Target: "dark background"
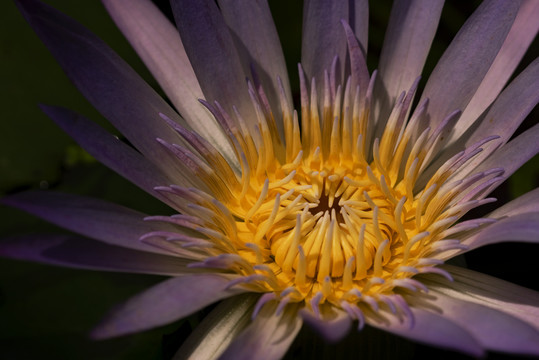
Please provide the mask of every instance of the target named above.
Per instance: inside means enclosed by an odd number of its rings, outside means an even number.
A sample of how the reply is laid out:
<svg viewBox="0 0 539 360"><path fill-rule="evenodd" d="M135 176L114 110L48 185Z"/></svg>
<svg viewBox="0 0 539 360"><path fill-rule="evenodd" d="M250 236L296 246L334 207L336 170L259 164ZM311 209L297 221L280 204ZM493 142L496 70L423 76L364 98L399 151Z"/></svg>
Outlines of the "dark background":
<svg viewBox="0 0 539 360"><path fill-rule="evenodd" d="M0 6L0 195L33 188L47 188L104 198L151 214L171 212L167 208L97 162L80 148L37 108L38 103L66 106L86 115L111 131L116 132L80 95L10 1L1 1ZM134 275L66 269L4 259L0 260L0 358L13 359L53 358L58 359L154 359L171 357L183 339L206 313L202 312L181 321L144 333L109 341L95 342L88 340L86 334L110 308L164 278L154 276ZM358 335L355 331L339 346L327 345L307 328L301 334L290 350L289 357L319 357L338 358L353 355L358 358L465 358L457 354L411 343L369 328ZM469 267L532 288L538 288L535 277L538 273L537 246L523 244L490 246L473 252L465 258ZM158 86L110 19L99 1L46 0L52 5L73 17L104 39L154 87ZM287 60L293 89L297 93L296 65L300 58L302 4L298 1L270 0ZM424 79L462 24L477 5L479 1L457 1L446 4L436 39L425 70ZM495 195L499 200L497 206L536 187L539 182L539 162L537 156L498 189ZM57 228L14 209L0 206L0 235L34 232L59 232ZM369 71L375 70L391 5L390 1L371 1L369 37ZM538 55L537 41L523 63L527 64ZM519 131L537 123L536 109ZM490 353L489 359L514 358ZM167 1L158 1L159 5L167 12Z"/></svg>

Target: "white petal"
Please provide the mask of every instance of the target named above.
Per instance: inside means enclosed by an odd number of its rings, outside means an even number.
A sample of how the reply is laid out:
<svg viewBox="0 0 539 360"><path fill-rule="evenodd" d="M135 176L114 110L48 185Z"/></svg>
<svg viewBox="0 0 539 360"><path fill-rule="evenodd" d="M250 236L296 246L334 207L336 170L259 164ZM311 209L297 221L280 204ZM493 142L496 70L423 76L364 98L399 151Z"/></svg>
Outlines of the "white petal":
<svg viewBox="0 0 539 360"><path fill-rule="evenodd" d="M517 13L519 5L517 1L494 0L482 2L477 9L465 23L439 61L428 80L421 99L430 98L429 109L431 128L435 128L447 115L456 110L462 110L467 105L477 89L499 50L510 28Z"/></svg>
<svg viewBox="0 0 539 360"><path fill-rule="evenodd" d="M429 303L438 307L442 315L468 330L486 349L519 354L539 354L539 331L528 324L506 313L484 306L471 302L456 299L436 291L429 291Z"/></svg>
<svg viewBox="0 0 539 360"><path fill-rule="evenodd" d="M427 172L421 176L426 177L435 171L452 155L492 135L499 136L499 138L484 145L482 152L462 166L454 177L455 181L461 179L476 171L479 165L485 161L489 156L492 160L496 159L496 151L508 141L518 127L533 109L539 100L539 59L536 59L505 89L487 112L464 134L441 154L439 158L429 165ZM523 164L527 159L508 165L515 171L514 164ZM494 162L489 163L491 167L504 167L501 163L494 166ZM506 171L506 176L513 172ZM528 150L534 147L529 146Z"/></svg>
<svg viewBox="0 0 539 360"><path fill-rule="evenodd" d="M14 236L0 239L0 256L13 259L25 260L47 264L72 268L120 272L152 274L170 276L177 276L197 272L197 270L186 267L190 261L176 257L139 251L123 247L110 245L97 241L74 235L58 234L30 234L28 235Z"/></svg>
<svg viewBox="0 0 539 360"><path fill-rule="evenodd" d="M483 355L484 351L481 345L472 335L469 331L450 320L439 314L421 309L411 308L414 318L414 323L404 322L400 322L393 314L389 314L386 321L377 321L369 315L366 319L370 325L420 343L462 352L477 357Z"/></svg>
<svg viewBox="0 0 539 360"><path fill-rule="evenodd" d="M437 29L444 1L440 0L417 0L413 1L402 1L394 2L385 36L379 64L379 81L375 84L374 105L374 118L379 129L383 128L396 99L402 91L408 91L415 79L421 75L425 61L430 50L433 39Z"/></svg>
<svg viewBox="0 0 539 360"><path fill-rule="evenodd" d="M279 76L282 81L288 103L292 105L292 99L284 55L267 1L255 1L219 0L218 3L227 25L230 27L239 52L245 52L239 57L245 62L244 67L248 69L253 66L258 76L264 91L267 96L275 118L280 120L282 113L279 98L279 88L277 79ZM283 125L281 121L277 121L280 131L283 131ZM288 109L292 113L292 108Z"/></svg>
<svg viewBox="0 0 539 360"><path fill-rule="evenodd" d="M490 307L509 314L525 322L539 330L539 292L516 285L509 282L467 269L448 265L442 267L451 274L454 280L453 282L448 281L438 276L428 276L428 281L425 279L424 283L429 287L449 296L456 298Z"/></svg>
<svg viewBox="0 0 539 360"><path fill-rule="evenodd" d="M231 344L220 358L222 360L248 360L252 359L275 360L282 358L295 338L302 325L301 319L297 314L297 309L293 306L288 306L279 314L275 313L277 306L276 301L265 305L253 321Z"/></svg>
<svg viewBox="0 0 539 360"><path fill-rule="evenodd" d="M475 169L476 172L486 171L487 170L500 167L504 169L504 177L508 177L539 152L539 141L536 140L539 138L539 124L536 125L522 133L499 149L495 152ZM498 182L489 188L490 191L494 190L500 183Z"/></svg>
<svg viewBox="0 0 539 360"><path fill-rule="evenodd" d="M207 139L212 141L217 148L228 158L232 158L233 152L224 134L213 118L203 106L198 101L203 95L194 72L185 51L177 30L151 1L147 0L120 1L104 0L103 3L117 25L122 31L151 72L171 101L189 125Z"/></svg>
<svg viewBox="0 0 539 360"><path fill-rule="evenodd" d="M331 342L337 342L347 335L351 327L352 320L347 313L333 306L325 304L321 306L320 312L321 316L318 316L309 309L303 309L299 312L304 322L313 327L327 340Z"/></svg>
<svg viewBox="0 0 539 360"><path fill-rule="evenodd" d="M534 0L528 0L523 2L516 17L512 27L507 36L499 52L479 87L459 120L459 125L451 135L449 142L452 142L460 137L464 132L496 98L503 88L511 76L537 34L539 30L539 2Z"/></svg>
<svg viewBox="0 0 539 360"><path fill-rule="evenodd" d="M205 99L210 103L218 101L231 117L234 113L232 106L236 106L243 117L253 129L257 119L247 90L246 79L249 75L245 70L229 29L215 2L208 0L180 0L171 2L172 8L184 47L197 77Z"/></svg>
<svg viewBox="0 0 539 360"><path fill-rule="evenodd" d="M368 8L367 1L331 1L309 0L304 3L301 62L309 83L311 78L315 77L319 87L323 84L325 69L329 72L334 58L338 56L339 61L336 78L338 84L344 84L345 78L345 72L347 45L346 38L340 20L345 20L352 28L360 43L364 56L366 55L367 45L367 32L366 27L368 23Z"/></svg>
<svg viewBox="0 0 539 360"><path fill-rule="evenodd" d="M524 213L533 212L539 212L539 187L519 197L500 207L488 215L489 218L499 219L504 217L516 215Z"/></svg>
<svg viewBox="0 0 539 360"><path fill-rule="evenodd" d="M497 222L490 225L479 232L463 240L462 243L468 246L468 251L483 246L503 242L526 242L539 243L539 211L532 213L524 213L505 218Z"/></svg>
<svg viewBox="0 0 539 360"><path fill-rule="evenodd" d="M125 207L98 199L71 194L49 191L28 191L4 197L1 203L17 208L44 219L57 225L88 237L102 241L109 244L142 251L159 253L170 255L170 253L144 243L139 240L142 235L157 230L176 230L170 224L160 224L158 228L155 223L143 221L147 215Z"/></svg>
<svg viewBox="0 0 539 360"><path fill-rule="evenodd" d="M226 289L230 279L224 276L213 274L198 274L177 277L164 281L135 296L119 307L113 310L106 319L93 330L92 337L96 339L102 339L124 335L145 330L172 322L189 315L216 301L239 293L239 290Z"/></svg>
<svg viewBox="0 0 539 360"><path fill-rule="evenodd" d="M225 300L218 305L204 319L194 330L184 342L173 358L174 360L187 359L195 360L200 359L210 360L218 358L239 333L249 324L254 305L257 299L257 295L250 294L236 296Z"/></svg>

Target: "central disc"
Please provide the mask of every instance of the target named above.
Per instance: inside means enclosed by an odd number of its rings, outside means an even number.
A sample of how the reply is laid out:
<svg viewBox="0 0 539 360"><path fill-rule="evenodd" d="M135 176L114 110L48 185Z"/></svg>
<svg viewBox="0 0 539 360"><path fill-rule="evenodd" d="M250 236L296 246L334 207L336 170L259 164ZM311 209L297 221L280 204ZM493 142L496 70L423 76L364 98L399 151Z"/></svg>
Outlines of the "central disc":
<svg viewBox="0 0 539 360"><path fill-rule="evenodd" d="M373 174L371 168L352 163L348 166L342 162L321 161L317 163L311 160L316 156L310 156L292 171L285 173L287 182L277 181L268 183L266 200L248 220L253 226L255 244L261 248L270 250L270 256L278 267L275 272L282 278L293 279L304 277L306 283L343 280L346 272L355 281L363 280L370 273L376 272L381 277L382 266L390 259L392 244L399 239L395 232L394 210L396 205L388 201L379 182L370 181L369 171L374 179L379 176ZM377 269L374 269L377 252L380 252Z"/></svg>

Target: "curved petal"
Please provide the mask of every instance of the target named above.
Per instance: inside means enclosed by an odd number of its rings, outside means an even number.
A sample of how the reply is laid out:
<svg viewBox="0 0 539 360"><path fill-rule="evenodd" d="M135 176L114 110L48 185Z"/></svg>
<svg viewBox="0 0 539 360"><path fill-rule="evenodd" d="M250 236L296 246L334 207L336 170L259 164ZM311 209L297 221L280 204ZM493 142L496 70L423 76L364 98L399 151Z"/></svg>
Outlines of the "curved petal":
<svg viewBox="0 0 539 360"><path fill-rule="evenodd" d="M488 226L477 233L463 240L462 243L468 247L468 251L483 246L503 242L526 242L539 243L539 212L532 213L526 213L510 216Z"/></svg>
<svg viewBox="0 0 539 360"><path fill-rule="evenodd" d="M109 314L107 318L93 330L91 336L95 339L104 339L128 334L167 324L189 315L218 300L238 294L238 290L228 290L227 286L230 280L224 276L213 274L196 274L177 277L164 281L132 298Z"/></svg>
<svg viewBox="0 0 539 360"><path fill-rule="evenodd" d="M429 302L439 308L443 316L447 318L466 329L487 349L518 354L539 355L539 331L528 324L506 313L484 306L474 303L453 298L442 293L434 291L429 291Z"/></svg>
<svg viewBox="0 0 539 360"><path fill-rule="evenodd" d="M524 213L533 212L539 212L539 188L537 188L521 196L498 208L488 215L489 218L500 219L500 218L512 216Z"/></svg>
<svg viewBox="0 0 539 360"><path fill-rule="evenodd" d="M473 131L470 136L464 136L463 139L466 139L465 147L475 143L490 135L497 135L501 137L495 143L503 146L510 138L522 122L539 102L539 58L532 62L502 93L485 115L482 120ZM461 170L459 176L464 176L495 151L494 146L490 146L475 158Z"/></svg>
<svg viewBox="0 0 539 360"><path fill-rule="evenodd" d="M173 183L183 186L187 186L193 182L186 176L181 171L172 179L166 175L137 151L130 147L98 125L82 116L68 109L59 107L40 105L41 109L59 126L75 140L78 144L99 161L155 197L171 205L168 199L153 189L157 186L161 186Z"/></svg>
<svg viewBox="0 0 539 360"><path fill-rule="evenodd" d="M59 234L31 234L4 238L0 239L0 256L15 259L26 260L53 265L84 269L134 273L139 273L174 276L182 275L197 271L186 266L189 261L175 257L138 251L102 243L97 241L71 235Z"/></svg>
<svg viewBox="0 0 539 360"><path fill-rule="evenodd" d="M345 71L347 48L347 40L340 21L345 20L351 27L358 38L363 55L365 58L367 47L368 5L367 1L332 1L310 0L304 2L301 62L308 80L315 77L320 87L323 83L324 71L330 71L333 60L337 56L339 60L336 77L337 84L345 84Z"/></svg>
<svg viewBox="0 0 539 360"><path fill-rule="evenodd" d="M154 140L158 137L173 143L183 143L182 139L160 118L159 113L163 113L175 121L184 124L184 122L166 102L128 65L102 41L84 27L49 6L34 0L21 0L16 2L23 15L60 64L68 76L81 92L99 111L105 117L127 137L131 143L151 161L164 171L168 170L171 165L159 143Z"/></svg>
<svg viewBox="0 0 539 360"><path fill-rule="evenodd" d="M251 0L238 1L234 0L219 0L218 3L225 20L231 31L239 53L244 55L239 57L245 62L244 69L253 66L264 91L268 98L270 106L278 120L282 113L279 98L278 76L282 81L283 87L288 104L293 105L285 60L276 28L271 15L270 9L266 0L255 1ZM283 131L283 123L279 120L277 124L281 132ZM286 109L291 113L293 109Z"/></svg>
<svg viewBox="0 0 539 360"><path fill-rule="evenodd" d="M486 171L487 170L500 167L504 169L504 177L508 177L514 173L519 168L539 152L539 143L537 140L539 137L539 124L536 125L522 133L512 140L496 151L488 158L476 168L476 172ZM501 183L499 182L494 184L489 188L489 192L495 189Z"/></svg>
<svg viewBox="0 0 539 360"><path fill-rule="evenodd" d="M173 358L173 360L190 359L203 359L208 360L217 359L240 332L249 324L254 305L259 296L252 294L245 294L229 298L223 301L209 314L204 319L194 330L184 342Z"/></svg>
<svg viewBox="0 0 539 360"><path fill-rule="evenodd" d="M411 308L414 318L414 324L411 325L407 322L400 322L398 318L392 314L386 317L386 321L375 321L372 317L368 316L366 320L370 325L420 343L458 351L477 357L484 355L484 350L478 341L469 331L441 315L423 309Z"/></svg>
<svg viewBox="0 0 539 360"><path fill-rule="evenodd" d="M429 52L439 21L444 2L443 0L410 0L394 2L391 12L380 57L378 79L374 92L374 106L373 115L379 129L384 127L396 99L402 91L408 91L417 77L421 75L425 61Z"/></svg>
<svg viewBox="0 0 539 360"><path fill-rule="evenodd" d="M479 166L489 155L496 156L495 151L509 140L518 127L533 109L539 101L539 59L536 59L505 89L487 112L455 142L436 160L430 165L427 174L431 173L440 167L451 155L477 143L489 136L496 135L500 138L491 142L485 146L483 151L464 165L455 176L455 180L461 179L467 176Z"/></svg>
<svg viewBox="0 0 539 360"><path fill-rule="evenodd" d="M215 2L208 0L193 1L189 0L173 0L171 4L178 29L187 54L196 75L205 98L210 104L217 100L229 114L234 114L232 106L236 106L245 120L256 119L245 81L248 74L242 66L241 60L237 51L231 34ZM254 121L249 121L250 125L254 127Z"/></svg>
<svg viewBox="0 0 539 360"><path fill-rule="evenodd" d="M221 356L219 360L238 360L261 359L269 360L282 358L295 338L302 325L301 318L297 316L297 310L292 306L288 306L280 313L276 313L277 303L273 302L265 305L255 318L232 343Z"/></svg>
<svg viewBox="0 0 539 360"><path fill-rule="evenodd" d="M444 265L443 269L449 272L455 281L452 282L439 276L426 276L420 280L431 289L435 290L452 297L458 299L487 306L512 315L534 327L539 330L539 292L516 285L509 282L470 270L454 266Z"/></svg>
<svg viewBox="0 0 539 360"><path fill-rule="evenodd" d="M300 312L301 317L305 323L311 326L327 340L331 342L337 342L347 335L352 325L352 320L349 315L345 312L332 306L323 306L320 312L321 316L318 316L310 310L304 308Z"/></svg>
<svg viewBox="0 0 539 360"><path fill-rule="evenodd" d="M451 136L450 142L459 138L462 134L496 98L503 88L511 76L537 34L539 30L539 2L532 0L524 0L516 17L512 27L507 36L500 50L476 92L459 120L459 126Z"/></svg>
<svg viewBox="0 0 539 360"><path fill-rule="evenodd" d="M173 104L188 124L196 131L216 146L229 159L233 158L233 152L224 133L215 120L198 101L203 95L176 28L170 22L150 0L119 1L103 0L104 5L117 25L129 41Z"/></svg>
<svg viewBox="0 0 539 360"><path fill-rule="evenodd" d="M520 1L490 0L481 3L478 8L465 23L439 61L432 73L427 83L420 102L426 98L430 98L429 109L431 128L435 128L447 115L456 110L461 110L465 108L476 91L502 45L518 11Z"/></svg>
<svg viewBox="0 0 539 360"><path fill-rule="evenodd" d="M170 252L166 252L158 248L139 241L140 236L153 231L172 229L168 224L159 224L159 228L150 222L144 222L145 214L105 201L82 196L49 191L29 191L8 196L1 199L1 203L18 208L60 226L80 234L114 245L142 251L166 254L170 255Z"/></svg>

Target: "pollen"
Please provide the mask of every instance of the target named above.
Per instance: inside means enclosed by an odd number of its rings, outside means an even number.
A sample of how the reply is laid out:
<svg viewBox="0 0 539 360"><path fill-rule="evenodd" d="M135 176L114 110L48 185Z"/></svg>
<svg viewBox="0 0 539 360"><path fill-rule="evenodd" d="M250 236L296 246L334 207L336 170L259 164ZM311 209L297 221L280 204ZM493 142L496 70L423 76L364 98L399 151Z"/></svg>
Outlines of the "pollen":
<svg viewBox="0 0 539 360"><path fill-rule="evenodd" d="M300 65L301 101L301 116L287 103L281 86L282 130L278 127L266 96L257 84L248 83L248 90L258 118L246 121L239 112L227 113L219 103L202 102L220 124L235 152L235 161L226 160L216 148L194 132L187 130L168 120L185 141L186 145L162 143L185 169L196 174L198 187L163 186L157 189L180 209L181 215L150 217L148 221L166 221L177 227L179 231L147 233L142 240L150 243L165 239L167 249L192 260L192 268L232 274L231 286L241 286L254 292L267 293L261 300L278 299L283 307L290 303L302 303L316 313L320 305L327 302L346 311L359 320L363 311L375 311L383 303L397 313L408 314L409 310L401 294L429 290L413 276L424 273L434 273L450 278L449 274L437 266L443 263L443 254L466 248L457 240L451 239L451 235L481 224L481 218L469 226L464 222L452 227L469 209L494 200L480 197L488 186L499 179L503 170L495 169L455 181L452 176L481 150L480 146L494 138L489 138L453 156L437 169L427 168L439 149L448 127L461 113L457 111L448 115L435 130L425 126L427 101L419 104L410 116L410 108L418 82L396 99L393 110L382 131L377 128L371 113L371 102L376 72L361 85L351 75L344 86L333 84L335 63L318 87L315 78L308 82Z"/></svg>

